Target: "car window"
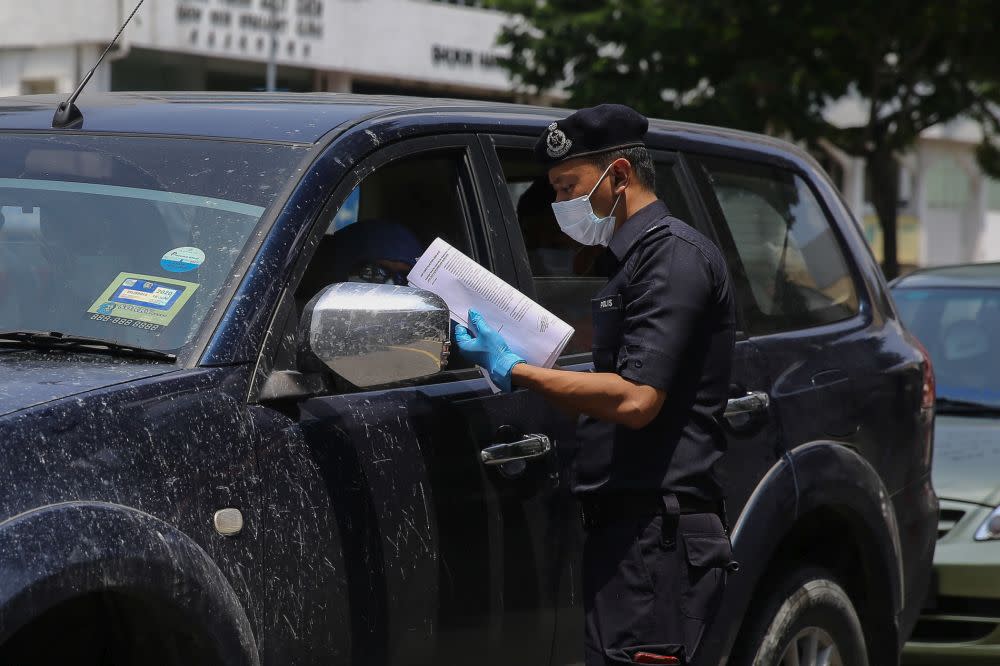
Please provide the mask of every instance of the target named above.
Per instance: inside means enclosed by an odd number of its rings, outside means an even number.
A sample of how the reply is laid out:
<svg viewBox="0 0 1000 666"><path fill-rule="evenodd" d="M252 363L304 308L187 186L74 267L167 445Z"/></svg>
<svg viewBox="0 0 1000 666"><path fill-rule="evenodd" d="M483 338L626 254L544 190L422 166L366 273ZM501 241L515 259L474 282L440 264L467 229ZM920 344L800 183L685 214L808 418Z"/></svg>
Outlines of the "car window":
<svg viewBox="0 0 1000 666"><path fill-rule="evenodd" d="M898 288L892 290L900 315L907 327L928 350L934 367L938 397L960 400L970 400L1000 404L1000 348L996 341L1000 339L1000 290L981 288Z"/></svg>
<svg viewBox="0 0 1000 666"><path fill-rule="evenodd" d="M407 284L406 276L416 260L437 236L472 257L464 182L468 182L465 149L454 149L428 152L393 160L364 177L336 212L322 222L325 231L296 291L299 313L311 298L329 284L344 281ZM450 355L448 370L471 367L458 353Z"/></svg>
<svg viewBox="0 0 1000 666"><path fill-rule="evenodd" d="M296 171L307 149L301 147L201 139L58 134L0 135L0 331L58 331L71 335L94 337L162 351L176 351L191 340L213 307L220 288L233 269L264 212Z"/></svg>
<svg viewBox="0 0 1000 666"><path fill-rule="evenodd" d="M728 261L741 263L749 289L739 290L753 301L740 303L749 333L760 334L825 324L848 318L858 312L859 304L855 286L841 247L826 215L812 191L802 178L788 170L714 158L700 160L732 243Z"/></svg>
<svg viewBox="0 0 1000 666"><path fill-rule="evenodd" d="M607 278L598 271L597 259L604 251L603 247L581 245L561 231L552 213L551 206L555 196L544 169L537 163L530 150L501 147L498 152L509 196L516 213L531 271L537 301L572 326L576 330L563 354L590 353L592 340L590 301L607 282ZM690 216L672 165L657 162L657 192L667 203L674 215L690 221Z"/></svg>

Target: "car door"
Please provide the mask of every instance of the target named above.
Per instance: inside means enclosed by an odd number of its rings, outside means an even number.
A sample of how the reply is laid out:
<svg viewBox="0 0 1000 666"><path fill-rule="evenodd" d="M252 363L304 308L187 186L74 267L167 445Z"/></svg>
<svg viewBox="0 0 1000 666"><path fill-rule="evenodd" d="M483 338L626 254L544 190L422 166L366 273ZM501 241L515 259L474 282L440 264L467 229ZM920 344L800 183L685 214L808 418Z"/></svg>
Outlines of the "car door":
<svg viewBox="0 0 1000 666"><path fill-rule="evenodd" d="M349 623L350 649L340 651L341 664L547 664L554 618L539 591L548 585L542 563L549 532L539 507L557 486L545 407L525 391L493 396L484 379L455 351L445 371L420 383L365 390L334 380L316 394L293 405L273 404L291 420L268 445L270 508L274 560L287 551L302 559L280 564L292 586L271 590L273 628L288 635L299 622L314 629L335 650L329 627L317 626L315 613L349 602L345 618L323 612L322 619ZM355 278L361 273L355 261L375 243L385 258L415 239L423 249L438 235L510 282L514 282L506 237L496 233L495 201L478 142L471 136L451 134L390 144L356 166L337 190L318 222L293 300L278 338L294 341L295 322L306 301L328 284ZM294 350L276 350L273 372L306 372L297 366ZM331 555L306 554L301 542L311 538ZM326 597L306 588L322 578ZM373 233L363 242L345 240L368 229ZM321 655L302 655L302 663L319 663ZM316 602L311 611L299 601L303 597ZM364 130L378 137L379 127ZM285 524L294 515L294 529Z"/></svg>
<svg viewBox="0 0 1000 666"><path fill-rule="evenodd" d="M837 318L839 312L848 312L856 301L842 258L829 243L828 228L816 228L815 201L798 177L777 168L717 157L690 156L690 171L702 194L705 208L725 253L737 295L741 331L733 371L733 396L726 411L729 448L724 464L729 491L727 507L730 523L736 525L751 494L770 469L796 445L824 437L849 436L853 428L849 406L853 400L848 374L842 370L843 357L820 336L794 331L815 325L821 317ZM711 632L703 663L717 662L717 646L729 643L740 620L724 605ZM753 577L735 575L726 597L748 598ZM750 541L768 536L748 534L734 543L734 556L738 561L753 545ZM819 312L821 302L839 300L839 304L827 303L827 311ZM803 424L814 433L801 439Z"/></svg>
<svg viewBox="0 0 1000 666"><path fill-rule="evenodd" d="M743 310L749 328L765 357L776 382L770 397L782 421L784 434L791 447L822 439L852 439L860 427L860 411L855 396L869 374L857 361L870 357L866 350L875 342L862 332L866 325L861 312L860 291L834 226L806 178L791 169L714 157L699 157L696 166L707 191L706 197L718 222L732 241L732 263L742 266L747 284Z"/></svg>

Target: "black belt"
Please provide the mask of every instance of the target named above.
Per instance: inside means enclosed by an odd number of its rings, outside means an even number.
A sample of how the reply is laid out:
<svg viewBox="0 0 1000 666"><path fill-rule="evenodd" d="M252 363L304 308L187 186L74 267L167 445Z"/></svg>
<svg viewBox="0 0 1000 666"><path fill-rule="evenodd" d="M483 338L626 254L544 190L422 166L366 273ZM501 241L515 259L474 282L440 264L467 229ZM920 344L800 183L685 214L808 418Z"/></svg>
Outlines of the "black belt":
<svg viewBox="0 0 1000 666"><path fill-rule="evenodd" d="M608 494L583 496L579 497L584 527L588 528L636 517L672 514L684 515L710 513L721 515L721 503L702 500L688 495L678 494Z"/></svg>

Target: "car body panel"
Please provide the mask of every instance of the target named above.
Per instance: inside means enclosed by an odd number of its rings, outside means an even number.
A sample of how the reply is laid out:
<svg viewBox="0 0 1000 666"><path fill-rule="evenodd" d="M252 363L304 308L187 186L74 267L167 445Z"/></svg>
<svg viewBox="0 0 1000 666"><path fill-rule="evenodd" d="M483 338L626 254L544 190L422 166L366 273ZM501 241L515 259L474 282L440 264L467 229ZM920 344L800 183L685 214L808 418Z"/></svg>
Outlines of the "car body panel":
<svg viewBox="0 0 1000 666"><path fill-rule="evenodd" d="M935 554L935 574L932 590L914 633L904 648L903 664L936 664L947 663L994 664L1000 662L1000 541L977 542L974 538L976 532L989 516L993 508L973 503L941 499L942 518L941 535Z"/></svg>
<svg viewBox="0 0 1000 666"><path fill-rule="evenodd" d="M741 570L728 578L725 602L719 615L709 628L697 664L716 664L725 654L725 646L731 645L741 621L757 595L764 593L757 587L773 561L783 555L778 549L783 539L801 517L822 508L834 508L838 513L852 517L847 522L853 526L849 541L859 546L867 567L876 566L875 579L887 582L892 592L887 598L891 620L886 628L895 632L890 641L881 641L876 644L883 652L873 657L892 655L912 627L927 587L928 567L934 544L934 529L926 518L937 513L937 500L928 481L888 502L889 494L876 470L857 452L832 441L816 441L785 453L766 474L751 496L732 533L735 558L741 563ZM906 561L925 563L922 567L904 567Z"/></svg>
<svg viewBox="0 0 1000 666"><path fill-rule="evenodd" d="M76 103L85 116L80 130L88 132L132 133L208 137L296 143L313 143L339 125L387 109L386 105L369 102L329 104L323 98L301 99L290 105L287 96L248 95L217 93L114 93L97 95L83 94ZM7 98L0 101L0 130L51 130L54 109L66 96L42 95L25 98Z"/></svg>
<svg viewBox="0 0 1000 666"><path fill-rule="evenodd" d="M984 262L984 263L943 266L919 269L898 278L892 282L892 288L1000 288L1000 263Z"/></svg>
<svg viewBox="0 0 1000 666"><path fill-rule="evenodd" d="M228 663L252 666L260 664L251 624L240 599L211 557L192 540L169 524L127 506L97 502L67 502L48 505L20 514L0 524L0 548L4 554L4 578L0 593L0 604L5 612L0 615L0 642L10 637L26 619L84 592L111 589L138 591L160 598L165 605L190 609L189 620L199 622L218 652Z"/></svg>
<svg viewBox="0 0 1000 666"><path fill-rule="evenodd" d="M132 381L122 382L129 372L121 368L122 358L65 352L56 358L35 361L53 381L93 369L89 390L24 409L14 410L0 418L0 466L5 479L0 485L0 539L20 528L19 517L42 508L80 502L108 505L151 518L133 521L136 557L142 558L137 545L158 539L155 524L164 523L176 530L179 548L193 549L211 560L236 595L242 611L256 627L262 605L259 559L259 477L244 405L231 396L241 394L240 381L231 369L177 370L174 365L131 361ZM109 557L98 556L91 569L66 568L64 585L81 595L110 578L123 565L121 546L101 541L102 534L110 539L116 532L102 530L108 514L87 509L73 513L74 528L58 530L51 537L68 543L74 558L92 551L71 549L88 530L93 530L92 553L111 548ZM247 526L237 540L224 539L211 527L214 511L232 506L242 511ZM148 579L144 587L180 604L182 589L173 586L165 568L163 574ZM230 607L227 588L207 586L205 594L217 594L216 607ZM187 559L174 557L176 581L184 578ZM48 574L34 568L25 572L42 586ZM18 365L21 352L0 355ZM44 595L39 594L33 613L41 613ZM155 369L161 374L142 377ZM26 405L33 396L24 394Z"/></svg>
<svg viewBox="0 0 1000 666"><path fill-rule="evenodd" d="M976 663L989 664L1000 662L1000 541L976 541L975 536L1000 500L1000 482L996 474L1000 460L1000 420L991 408L979 413L967 413L944 404L936 415L933 472L934 486L942 501L932 584L913 634L903 651L903 664ZM918 270L892 282L893 291L948 289L958 293L964 290L1000 289L1000 263L936 267ZM954 386L946 397L964 397L954 393L962 387Z"/></svg>
<svg viewBox="0 0 1000 666"><path fill-rule="evenodd" d="M65 353L42 354L36 349L29 349L12 346L0 350L0 373L3 377L3 386L0 390L0 415L39 406L48 402L138 379L151 377L176 370L172 364L153 362L144 363L133 359L111 359L102 355L78 355L68 364Z"/></svg>
<svg viewBox="0 0 1000 666"><path fill-rule="evenodd" d="M915 622L925 592L934 543L933 519L938 509L930 479L933 416L920 409L925 359L897 318L883 275L865 242L860 229L827 179L818 176L810 158L795 155L745 155L743 159L792 170L807 180L828 216L841 222L833 226L859 300L857 314L837 322L749 338L761 353L770 381L771 414L780 427L781 452L812 448L842 449L847 458L826 464L832 469L846 465L855 455L873 468L883 503L891 497L895 507L907 506L903 521L887 518L880 533L900 541L882 557L882 567L894 557L900 557L900 570L891 575L894 597L884 605L891 615L884 629L894 631L893 647L900 645ZM726 596L734 606L723 610L738 618L753 595L761 592L750 587L768 572L749 567L738 575L749 580L734 583L744 596ZM783 531L775 526L754 533L767 534L771 544L755 544L752 537L738 548L754 555L737 554L744 559L770 561L768 549L780 540ZM705 175L694 172L717 226L726 230L727 224ZM816 455L799 458L792 466L795 478L827 474ZM718 144L711 148L688 146L693 163L698 164L701 156L722 151ZM826 489L817 496L832 508L843 499ZM789 530L806 511L799 506L784 527ZM889 659L888 652L871 658Z"/></svg>
<svg viewBox="0 0 1000 666"><path fill-rule="evenodd" d="M295 323L292 294L327 219L370 168L421 143L448 141L466 147L481 226L476 258L520 288L524 261L506 233L500 186L484 159L487 133L532 137L569 111L488 103L331 95L162 94L83 96L84 131L310 143L297 174L264 216L221 292L220 303L175 365L135 364L134 374L113 368L117 358L78 386L52 388L25 378L25 401L0 420L0 520L47 505L82 500L126 506L171 526L216 563L251 625L262 664L488 663L569 664L579 660L580 598L576 580L582 533L562 474L572 455L572 420L525 391L494 396L474 371L453 372L417 385L370 391L330 391L303 399L257 400L281 340ZM930 441L917 421L921 357L898 323L875 260L838 196L808 154L778 139L654 120L648 140L654 150L720 153L780 164L806 176L820 194L852 259L863 310L856 319L821 329L783 335L739 342L735 377L738 390L770 390L777 398L763 427L731 438L735 471L744 472L729 518L739 516L733 541L745 570L733 578L728 601L707 642L721 657L729 648L779 537L813 506L837 503L869 540L870 566L884 572L886 604L899 633L906 631L923 595L936 505L929 481ZM484 445L534 432L553 438L554 454L507 469L484 469L479 456ZM56 97L6 99L0 105L0 131L49 131ZM211 528L212 513L223 506L240 508L247 524L237 538L223 538ZM796 423L833 400L846 402L848 415ZM53 381L82 370L71 354L52 368ZM694 223L711 233L710 217L702 209ZM874 397L863 405L850 397L867 391ZM811 364L795 366L794 355L805 356Z"/></svg>

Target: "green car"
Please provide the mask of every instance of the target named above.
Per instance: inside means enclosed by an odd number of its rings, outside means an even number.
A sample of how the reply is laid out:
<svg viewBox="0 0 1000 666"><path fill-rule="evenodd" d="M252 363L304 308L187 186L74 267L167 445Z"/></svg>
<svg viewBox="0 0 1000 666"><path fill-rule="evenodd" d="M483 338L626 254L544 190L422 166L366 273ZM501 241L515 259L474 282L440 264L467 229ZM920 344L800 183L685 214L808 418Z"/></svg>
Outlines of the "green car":
<svg viewBox="0 0 1000 666"><path fill-rule="evenodd" d="M905 324L927 348L934 365L937 388L937 410L933 467L933 482L940 500L940 515L933 581L920 619L904 651L903 663L948 666L960 663L1000 665L1000 264L978 264L921 270L893 282L893 294Z"/></svg>

